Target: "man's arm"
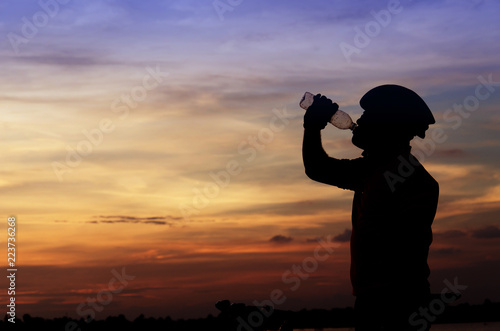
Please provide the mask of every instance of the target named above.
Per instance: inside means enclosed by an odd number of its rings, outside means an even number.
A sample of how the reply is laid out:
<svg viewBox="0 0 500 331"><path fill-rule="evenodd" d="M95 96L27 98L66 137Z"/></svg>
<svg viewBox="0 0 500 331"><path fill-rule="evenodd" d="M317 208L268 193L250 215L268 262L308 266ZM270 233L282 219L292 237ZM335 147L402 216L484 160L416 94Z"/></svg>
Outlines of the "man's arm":
<svg viewBox="0 0 500 331"><path fill-rule="evenodd" d="M316 181L323 182L321 179L326 177L327 170L325 166L329 157L322 147L321 134L320 129L304 129L304 135L302 149L303 165L304 163L305 171L306 175L311 179Z"/></svg>
<svg viewBox="0 0 500 331"><path fill-rule="evenodd" d="M302 154L306 175L310 178L316 181L346 189L355 190L360 187L360 179L364 174L364 160L361 158L353 160L341 160L329 157L322 147L321 136L320 131L325 128L328 122L338 109L338 105L327 98L319 94L314 97L314 103L308 108L304 117L304 134Z"/></svg>
<svg viewBox="0 0 500 331"><path fill-rule="evenodd" d="M339 187L344 189L355 190L360 187L360 181L363 176L363 172L362 168L364 163L362 158L352 160L342 159L336 159L328 156L322 146L320 129L308 129L307 127L304 131L304 136L302 150L303 161L306 175L311 179L319 182Z"/></svg>

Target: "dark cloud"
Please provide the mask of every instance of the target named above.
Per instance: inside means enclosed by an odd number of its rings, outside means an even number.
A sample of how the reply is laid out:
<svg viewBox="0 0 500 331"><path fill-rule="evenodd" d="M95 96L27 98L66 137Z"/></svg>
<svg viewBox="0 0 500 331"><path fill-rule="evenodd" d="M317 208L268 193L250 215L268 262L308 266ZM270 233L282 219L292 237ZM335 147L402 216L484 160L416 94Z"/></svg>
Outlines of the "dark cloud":
<svg viewBox="0 0 500 331"><path fill-rule="evenodd" d="M351 237L352 232L353 231L349 229L345 229L345 230L343 233L336 236L331 240L334 242L349 242Z"/></svg>
<svg viewBox="0 0 500 331"><path fill-rule="evenodd" d="M480 239L500 238L500 230L498 227L494 226L488 226L472 231L472 237Z"/></svg>
<svg viewBox="0 0 500 331"><path fill-rule="evenodd" d="M311 238L307 238L306 241L308 243L315 243L324 241L326 242L330 241L331 242L335 242L339 243L350 242L352 232L353 231L349 229L345 229L344 232L341 233L337 235L330 239L330 236L326 237L324 236Z"/></svg>
<svg viewBox="0 0 500 331"><path fill-rule="evenodd" d="M282 244L291 242L294 239L291 237L286 237L282 235L276 235L269 240L270 242Z"/></svg>
<svg viewBox="0 0 500 331"><path fill-rule="evenodd" d="M167 222L161 221L143 221L144 224L150 224L163 225L167 225Z"/></svg>
<svg viewBox="0 0 500 331"><path fill-rule="evenodd" d="M318 237L314 238L307 238L306 241L308 243L315 243L319 242L323 240L321 237Z"/></svg>
<svg viewBox="0 0 500 331"><path fill-rule="evenodd" d="M84 66L107 65L118 64L107 60L103 60L103 57L95 55L76 55L69 53L64 54L54 54L32 55L16 56L15 60L27 63L41 65L70 66L77 66L81 67Z"/></svg>
<svg viewBox="0 0 500 331"><path fill-rule="evenodd" d="M461 249L459 249L451 247L445 247L447 248L432 249L430 250L430 254L435 255L441 255L439 256L446 255L451 255L456 254L461 252Z"/></svg>
<svg viewBox="0 0 500 331"><path fill-rule="evenodd" d="M87 221L87 223L97 224L100 223L108 224L125 223L155 224L156 225L165 225L172 226L174 223L171 221L179 221L183 219L181 217L167 216L142 217L118 215L102 215L98 216L94 216L100 220Z"/></svg>
<svg viewBox="0 0 500 331"><path fill-rule="evenodd" d="M453 148L455 149L448 149L438 150L435 152L437 156L438 155L444 157L460 157L464 156L465 153L464 150L457 148Z"/></svg>
<svg viewBox="0 0 500 331"><path fill-rule="evenodd" d="M167 219L174 220L182 220L182 217L166 216L145 217L125 216L121 215L101 216L96 216L102 219L118 219L134 221L135 220L163 220Z"/></svg>
<svg viewBox="0 0 500 331"><path fill-rule="evenodd" d="M497 224L499 218L498 216L500 212L500 205L497 203L490 203L486 204L477 206L483 210L478 211L464 212L460 214L445 217L436 219L435 223L438 223L442 226L448 226L454 228L471 228L471 224L477 227L486 227L491 224ZM441 196L440 198L440 205L441 203Z"/></svg>
<svg viewBox="0 0 500 331"><path fill-rule="evenodd" d="M332 211L345 208L349 206L351 198L347 199L338 199L333 201L329 199L307 200L294 201L281 203L275 203L257 204L249 207L236 210L232 210L227 213L231 214L242 214L246 215L251 214L261 214L284 215L286 216L291 215L314 215L326 211Z"/></svg>
<svg viewBox="0 0 500 331"><path fill-rule="evenodd" d="M434 233L435 238L436 237L449 238L454 238L466 236L467 234L466 232L459 230L451 230L447 231Z"/></svg>

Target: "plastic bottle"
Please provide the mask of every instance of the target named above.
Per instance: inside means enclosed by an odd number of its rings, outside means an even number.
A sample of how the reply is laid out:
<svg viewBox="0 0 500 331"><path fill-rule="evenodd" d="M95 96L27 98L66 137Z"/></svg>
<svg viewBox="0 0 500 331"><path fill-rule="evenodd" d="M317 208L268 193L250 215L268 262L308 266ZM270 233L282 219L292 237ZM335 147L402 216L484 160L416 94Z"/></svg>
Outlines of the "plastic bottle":
<svg viewBox="0 0 500 331"><path fill-rule="evenodd" d="M337 110L330 120L330 123L336 127L343 130L347 129L354 130L357 125L353 122L351 118L348 114L341 110ZM306 110L313 104L314 100L314 96L311 92L306 92L300 102L300 107Z"/></svg>

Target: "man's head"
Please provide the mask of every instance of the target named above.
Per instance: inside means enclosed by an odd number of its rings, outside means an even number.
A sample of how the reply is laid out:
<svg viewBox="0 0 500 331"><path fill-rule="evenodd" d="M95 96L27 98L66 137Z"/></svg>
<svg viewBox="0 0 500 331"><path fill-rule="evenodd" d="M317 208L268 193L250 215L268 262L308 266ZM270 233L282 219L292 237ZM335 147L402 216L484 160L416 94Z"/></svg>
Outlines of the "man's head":
<svg viewBox="0 0 500 331"><path fill-rule="evenodd" d="M415 136L425 138L425 132L431 124L435 123L434 117L425 102L413 91L407 88L397 85L381 85L370 90L360 99L360 104L364 111L362 115L357 121L358 126L354 131L352 140L353 144L362 149L382 149L386 146L395 146L408 145L410 140Z"/></svg>

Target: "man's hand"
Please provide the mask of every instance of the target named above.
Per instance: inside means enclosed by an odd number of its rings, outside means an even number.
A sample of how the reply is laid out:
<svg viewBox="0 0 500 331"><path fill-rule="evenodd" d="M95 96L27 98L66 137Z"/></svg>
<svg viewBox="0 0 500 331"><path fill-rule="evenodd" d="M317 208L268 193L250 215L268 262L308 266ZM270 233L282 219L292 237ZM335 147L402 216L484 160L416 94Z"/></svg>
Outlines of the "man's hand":
<svg viewBox="0 0 500 331"><path fill-rule="evenodd" d="M321 130L325 128L327 124L338 109L339 107L336 103L332 103L332 101L321 94L317 94L314 98L314 102L307 110L304 116L304 128L309 129L309 128Z"/></svg>

